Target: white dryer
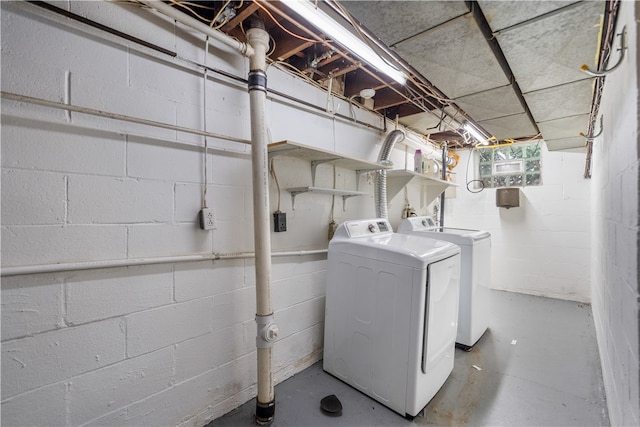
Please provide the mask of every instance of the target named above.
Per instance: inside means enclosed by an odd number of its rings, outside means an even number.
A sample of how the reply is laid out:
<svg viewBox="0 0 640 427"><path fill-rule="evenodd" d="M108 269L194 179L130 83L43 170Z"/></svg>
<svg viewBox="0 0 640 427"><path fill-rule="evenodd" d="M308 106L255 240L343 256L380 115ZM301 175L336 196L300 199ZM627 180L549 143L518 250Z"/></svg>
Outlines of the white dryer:
<svg viewBox="0 0 640 427"><path fill-rule="evenodd" d="M441 387L453 369L458 305L460 261L460 247L450 243L394 233L387 219L346 221L338 227L329 245L328 259L323 369L331 374L402 415L412 417L422 410Z"/></svg>
<svg viewBox="0 0 640 427"><path fill-rule="evenodd" d="M458 331L456 341L460 347L469 350L480 338L488 327L490 315L491 236L489 232L485 231L436 226L432 218L427 216L406 218L398 228L398 233L422 236L432 239L444 240L460 246L461 254L460 300L459 304Z"/></svg>

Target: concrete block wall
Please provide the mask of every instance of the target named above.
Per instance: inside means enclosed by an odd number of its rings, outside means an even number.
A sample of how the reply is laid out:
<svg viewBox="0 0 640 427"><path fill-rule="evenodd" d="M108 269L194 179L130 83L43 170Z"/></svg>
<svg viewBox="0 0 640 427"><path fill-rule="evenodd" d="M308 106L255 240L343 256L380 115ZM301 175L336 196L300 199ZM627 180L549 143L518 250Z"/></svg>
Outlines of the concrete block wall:
<svg viewBox="0 0 640 427"><path fill-rule="evenodd" d="M600 352L610 420L612 425L640 425L640 367L639 320L640 284L638 271L640 231L640 204L638 195L640 176L640 154L638 92L638 32L637 23L640 16L640 10L635 2L621 2L616 33L626 26L627 34L627 57L621 67L606 77L600 111L603 118L603 133L594 143L592 190L593 195L592 214L593 232L592 261L592 297L593 311ZM617 51L612 54L612 61L617 61Z"/></svg>
<svg viewBox="0 0 640 427"><path fill-rule="evenodd" d="M2 425L203 425L255 396L255 292L254 261L250 258L184 263L171 263L2 277ZM207 203L215 209L217 229L208 233L197 228L204 172L201 136L47 108L2 99L2 268L179 255L249 252L253 251L250 145L209 138ZM198 129L203 128L203 89L207 94L207 127L210 132L247 139L250 133L246 86L232 79L211 73L205 85L201 70L186 60L204 63L204 37L147 10L120 2L56 2L59 6L177 53L176 59L56 15L26 2L2 2L2 90ZM274 380L279 382L322 358L326 255L273 257L273 297L280 336L274 348ZM385 134L271 95L267 115L273 141L291 140L375 161ZM326 248L332 197L312 194L298 196L294 211L286 188L311 184L310 163L280 156L273 161L280 187L280 209L287 213L288 232L271 234L273 251ZM368 190L369 196L349 199L344 210L338 197L332 212L336 222L374 216L373 180L349 170L323 165L318 168L317 183L336 188ZM322 106L326 104L326 94L272 66L268 70L270 87ZM205 59L209 66L245 78L249 68L245 57L213 45ZM357 118L381 128L380 117L356 109ZM277 185L271 179L271 207L278 208ZM393 157L402 162L404 154L398 149ZM348 112L348 104L342 101L340 111Z"/></svg>
<svg viewBox="0 0 640 427"><path fill-rule="evenodd" d="M591 232L590 221L591 193L589 181L583 178L585 155L580 153L548 151L542 141L542 186L523 187L520 191L520 207L507 209L496 207L496 189L486 189L478 193L468 192L465 184L466 168L468 168L468 180L473 179L474 159L468 165L469 151L459 152L461 157L455 178L459 186L456 190L455 197L445 201L445 226L488 230L492 236L491 288L528 294L586 302L590 301L590 236Z"/></svg>

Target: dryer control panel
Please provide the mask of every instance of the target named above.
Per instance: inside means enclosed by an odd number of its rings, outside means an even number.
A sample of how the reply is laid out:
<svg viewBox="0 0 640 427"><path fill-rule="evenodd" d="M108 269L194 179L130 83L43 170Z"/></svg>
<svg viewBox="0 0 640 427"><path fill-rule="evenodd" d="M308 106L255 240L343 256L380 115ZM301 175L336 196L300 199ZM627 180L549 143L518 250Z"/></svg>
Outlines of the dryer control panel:
<svg viewBox="0 0 640 427"><path fill-rule="evenodd" d="M378 219L351 221L346 222L345 224L349 237L353 238L370 236L375 235L393 233L391 226L387 219L378 218Z"/></svg>
<svg viewBox="0 0 640 427"><path fill-rule="evenodd" d="M413 231L424 230L428 230L435 229L436 225L432 217L428 216L423 216L419 217L414 217L408 218L404 221L402 225L403 229L407 228Z"/></svg>

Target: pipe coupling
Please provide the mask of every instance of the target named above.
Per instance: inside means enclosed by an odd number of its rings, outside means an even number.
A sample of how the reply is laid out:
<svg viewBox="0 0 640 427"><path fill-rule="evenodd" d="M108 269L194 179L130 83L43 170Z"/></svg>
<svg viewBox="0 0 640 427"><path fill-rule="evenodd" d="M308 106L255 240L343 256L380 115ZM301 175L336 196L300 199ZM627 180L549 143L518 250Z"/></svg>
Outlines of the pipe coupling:
<svg viewBox="0 0 640 427"><path fill-rule="evenodd" d="M257 348L270 348L277 339L278 337L279 329L273 318L273 314L262 316L256 315L255 319L257 326L257 331L256 344Z"/></svg>
<svg viewBox="0 0 640 427"><path fill-rule="evenodd" d="M267 77L266 73L261 70L251 70L248 75L248 91L256 90L260 90L266 92L267 92Z"/></svg>

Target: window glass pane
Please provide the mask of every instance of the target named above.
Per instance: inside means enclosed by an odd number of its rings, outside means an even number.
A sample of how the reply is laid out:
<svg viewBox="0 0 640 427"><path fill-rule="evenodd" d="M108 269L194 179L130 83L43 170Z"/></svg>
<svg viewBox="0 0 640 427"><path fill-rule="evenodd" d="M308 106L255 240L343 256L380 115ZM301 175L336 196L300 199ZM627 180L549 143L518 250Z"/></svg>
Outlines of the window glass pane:
<svg viewBox="0 0 640 427"><path fill-rule="evenodd" d="M481 151L480 152L480 162L491 162L492 152L492 150L486 149Z"/></svg>
<svg viewBox="0 0 640 427"><path fill-rule="evenodd" d="M527 160L526 163L526 167L525 171L528 172L539 172L541 167L541 163L540 160Z"/></svg>
<svg viewBox="0 0 640 427"><path fill-rule="evenodd" d="M523 157L523 149L520 145L515 147L509 147L508 150L508 155L510 159L519 159Z"/></svg>
<svg viewBox="0 0 640 427"><path fill-rule="evenodd" d="M494 187L506 187L508 178L507 176L495 176L494 179Z"/></svg>
<svg viewBox="0 0 640 427"><path fill-rule="evenodd" d="M494 149L494 161L497 161L506 160L508 156L505 150L505 149L500 148L502 149Z"/></svg>
<svg viewBox="0 0 640 427"><path fill-rule="evenodd" d="M526 157L528 158L535 157L539 157L541 152L541 150L539 144L534 144L526 146Z"/></svg>
<svg viewBox="0 0 640 427"><path fill-rule="evenodd" d="M488 164L481 164L480 167L480 177L490 177L492 172L492 168L490 163L486 163Z"/></svg>
<svg viewBox="0 0 640 427"><path fill-rule="evenodd" d="M523 176L521 175L511 175L513 176L509 176L509 186L522 186L523 184Z"/></svg>
<svg viewBox="0 0 640 427"><path fill-rule="evenodd" d="M508 145L495 149L481 149L477 150L477 168L475 174L478 179L482 180L486 188L529 186L530 185L542 185L542 169L541 148L538 142L525 144L514 144Z"/></svg>
<svg viewBox="0 0 640 427"><path fill-rule="evenodd" d="M526 185L540 185L542 184L541 179L541 175L540 173L536 173L534 174L527 174L526 177Z"/></svg>

